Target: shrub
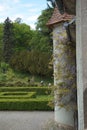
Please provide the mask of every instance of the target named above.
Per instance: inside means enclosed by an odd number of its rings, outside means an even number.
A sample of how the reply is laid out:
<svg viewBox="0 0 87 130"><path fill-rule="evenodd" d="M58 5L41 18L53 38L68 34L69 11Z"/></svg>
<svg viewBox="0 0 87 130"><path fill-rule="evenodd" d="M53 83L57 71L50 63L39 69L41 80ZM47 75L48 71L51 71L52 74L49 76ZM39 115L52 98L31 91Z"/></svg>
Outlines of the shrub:
<svg viewBox="0 0 87 130"><path fill-rule="evenodd" d="M0 87L0 110L28 110L30 111L39 110L43 111L42 110L46 111L49 110L53 110L53 108L51 108L48 104L50 103L48 102L52 100L52 97L49 95L47 94L50 94L51 90L51 88L43 87ZM48 93L45 92L48 91Z"/></svg>
<svg viewBox="0 0 87 130"><path fill-rule="evenodd" d="M15 96L20 95L27 95L31 93L27 92L22 92L18 91L20 92L1 92L0 95L8 96L17 95Z"/></svg>
<svg viewBox="0 0 87 130"><path fill-rule="evenodd" d="M0 68L1 72L5 73L8 69L9 68L9 64L5 63L6 62L1 62L0 64Z"/></svg>
<svg viewBox="0 0 87 130"><path fill-rule="evenodd" d="M0 95L0 99L25 99L32 98L36 98L36 92L1 92Z"/></svg>
<svg viewBox="0 0 87 130"><path fill-rule="evenodd" d="M24 110L35 111L33 110L43 111L43 110L48 111L51 110L49 111L54 110L52 108L48 106L48 104L49 100L45 100L39 99L41 100L33 99L0 99L0 110L18 110L16 111L20 110Z"/></svg>
<svg viewBox="0 0 87 130"><path fill-rule="evenodd" d="M51 54L47 53L49 52L44 52L33 50L35 51L22 51L15 54L12 58L10 63L13 69L14 68L16 70L20 71L24 71L28 72L33 75L49 76L52 76L53 70L52 72L52 68L49 68L49 63L51 58Z"/></svg>
<svg viewBox="0 0 87 130"><path fill-rule="evenodd" d="M47 95L51 93L51 88L45 87L0 87L0 92L8 92L9 91L10 92L15 91L13 92L17 91L30 92L36 92L38 96L39 95Z"/></svg>

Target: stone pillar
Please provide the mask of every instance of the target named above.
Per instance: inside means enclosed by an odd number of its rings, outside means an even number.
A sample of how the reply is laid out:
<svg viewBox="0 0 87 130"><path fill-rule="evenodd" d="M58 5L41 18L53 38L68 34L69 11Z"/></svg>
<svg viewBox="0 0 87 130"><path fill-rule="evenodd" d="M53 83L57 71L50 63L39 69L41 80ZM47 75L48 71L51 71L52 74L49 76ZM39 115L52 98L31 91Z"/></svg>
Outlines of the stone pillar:
<svg viewBox="0 0 87 130"><path fill-rule="evenodd" d="M76 7L76 40L77 38L76 42L77 50L76 48L77 56L77 87L78 103L78 130L82 130L87 129L87 100L86 102L87 98L87 0L77 0Z"/></svg>
<svg viewBox="0 0 87 130"><path fill-rule="evenodd" d="M68 44L67 41L67 36L66 31L63 26L63 23L59 23L59 24L54 26L53 31L53 42L54 58L54 85L57 87L61 86L59 85L64 85L64 90L61 88L60 87L61 90L55 91L55 99L57 98L55 105L55 120L59 123L66 126L69 126L73 127L74 125L74 114L72 110L70 109L66 110L64 107L64 106L60 108L59 106L59 102L57 96L57 95L62 89L63 94L65 89L65 92L67 88L66 87L70 85L71 88L70 82L71 84L72 80L72 76L70 75L74 75L75 76L74 70L75 64L75 58L74 54L76 54L71 50L73 49L70 49ZM67 101L70 97L69 96L64 98L66 98ZM72 73L71 70L71 65L72 67ZM72 57L73 54L73 59ZM75 80L76 76L74 79ZM75 81L74 82L75 84Z"/></svg>

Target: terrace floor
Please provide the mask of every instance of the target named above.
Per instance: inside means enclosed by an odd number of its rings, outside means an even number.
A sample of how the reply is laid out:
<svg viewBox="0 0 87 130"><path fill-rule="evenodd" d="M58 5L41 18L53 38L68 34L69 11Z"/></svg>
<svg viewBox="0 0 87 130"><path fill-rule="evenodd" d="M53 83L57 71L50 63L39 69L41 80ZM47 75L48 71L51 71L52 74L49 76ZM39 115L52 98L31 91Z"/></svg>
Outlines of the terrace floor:
<svg viewBox="0 0 87 130"><path fill-rule="evenodd" d="M55 119L54 118L54 112L43 112L39 111L41 112L37 111L31 112L25 111L27 112L19 111L0 111L0 130L41 130L41 127L44 126L44 125L47 121Z"/></svg>

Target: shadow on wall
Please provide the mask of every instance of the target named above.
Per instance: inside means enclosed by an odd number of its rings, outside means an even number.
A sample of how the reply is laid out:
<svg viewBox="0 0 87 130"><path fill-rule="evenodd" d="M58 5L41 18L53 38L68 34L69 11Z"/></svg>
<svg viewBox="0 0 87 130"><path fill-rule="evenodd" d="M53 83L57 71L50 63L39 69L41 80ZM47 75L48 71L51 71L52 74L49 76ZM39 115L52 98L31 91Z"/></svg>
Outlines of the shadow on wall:
<svg viewBox="0 0 87 130"><path fill-rule="evenodd" d="M87 87L84 92L84 119L85 129L87 129Z"/></svg>

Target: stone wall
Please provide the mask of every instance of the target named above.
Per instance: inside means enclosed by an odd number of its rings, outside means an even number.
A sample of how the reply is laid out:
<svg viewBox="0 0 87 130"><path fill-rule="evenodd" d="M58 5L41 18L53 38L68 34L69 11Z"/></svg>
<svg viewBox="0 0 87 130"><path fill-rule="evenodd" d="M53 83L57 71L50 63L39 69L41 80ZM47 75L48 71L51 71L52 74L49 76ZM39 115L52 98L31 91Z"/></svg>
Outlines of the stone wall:
<svg viewBox="0 0 87 130"><path fill-rule="evenodd" d="M77 56L77 84L78 90L77 88L78 96L78 127L79 125L78 129L80 130L84 130L84 128L87 129L87 0L77 0L76 7L76 13L77 11L76 20L76 35L77 39L76 43L77 49L76 48Z"/></svg>
<svg viewBox="0 0 87 130"><path fill-rule="evenodd" d="M73 48L73 43L69 43L67 40L67 36L66 31L63 26L63 23L61 23L59 24L54 26L53 33L53 39L54 57L54 84L57 89L55 91L55 103L56 101L55 108L55 120L66 125L73 126L74 126L74 107L77 104L73 104L71 100L73 100L74 99L76 95L73 96L73 93L76 93L76 73L75 68L76 70L76 66L75 62L76 62L75 48ZM63 95L62 101L60 101L60 95ZM68 109L68 110L65 109L69 108Z"/></svg>
<svg viewBox="0 0 87 130"><path fill-rule="evenodd" d="M86 129L87 127L87 87L84 92L84 116L85 114L84 119L84 124Z"/></svg>

